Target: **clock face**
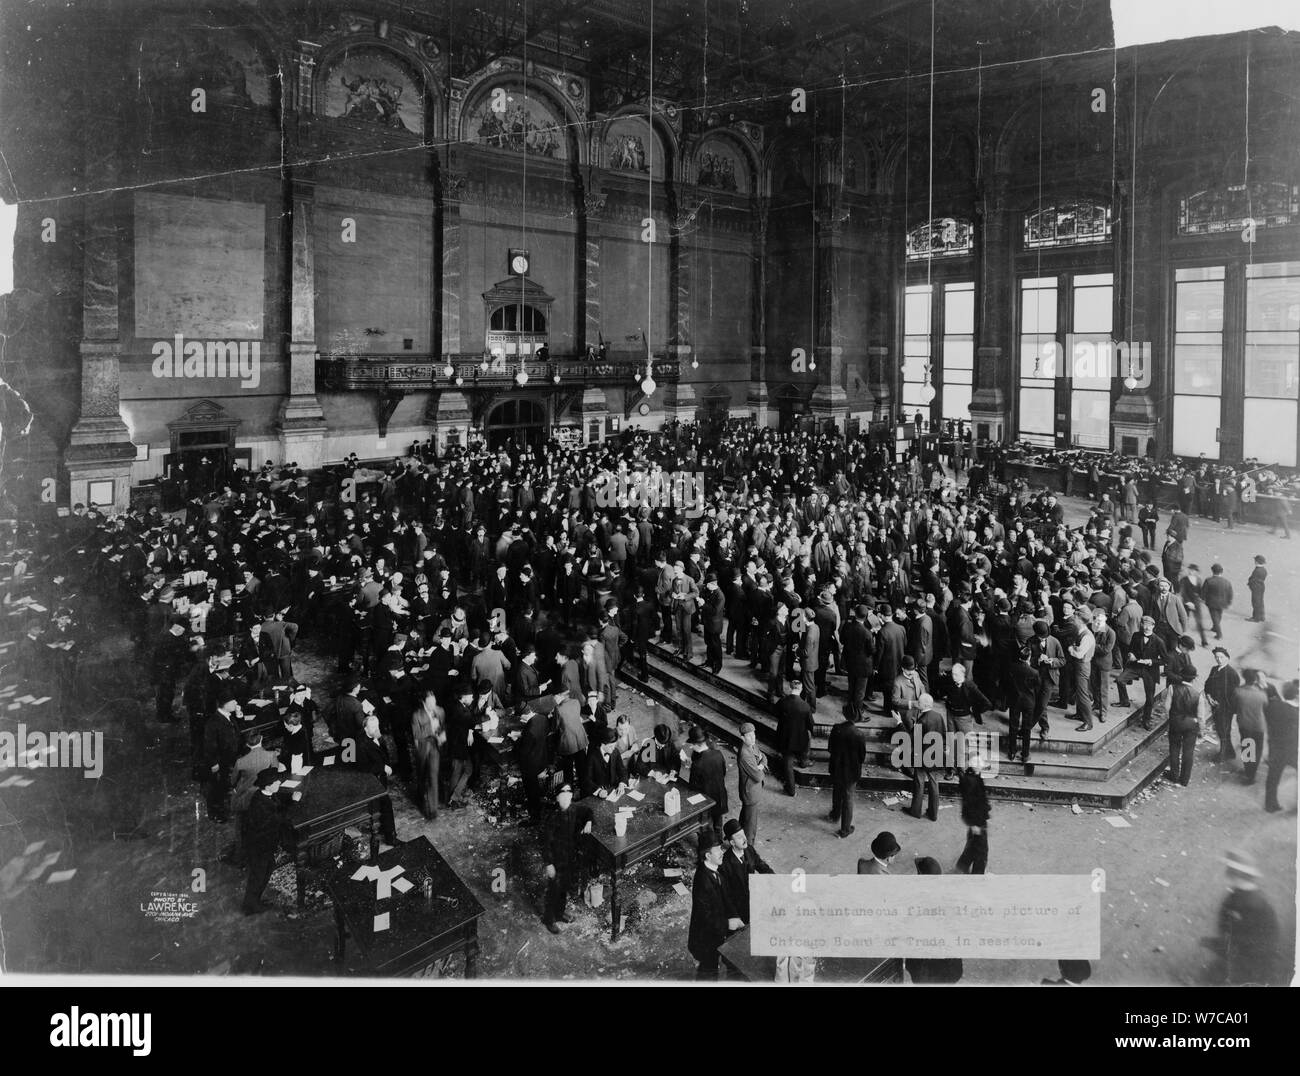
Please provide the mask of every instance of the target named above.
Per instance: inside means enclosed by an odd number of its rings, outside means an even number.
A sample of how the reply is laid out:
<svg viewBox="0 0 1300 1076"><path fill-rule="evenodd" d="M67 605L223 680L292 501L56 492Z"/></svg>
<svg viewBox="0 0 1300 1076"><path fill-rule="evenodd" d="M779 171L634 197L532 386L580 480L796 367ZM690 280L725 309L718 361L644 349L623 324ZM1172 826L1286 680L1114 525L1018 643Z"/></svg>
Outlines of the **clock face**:
<svg viewBox="0 0 1300 1076"><path fill-rule="evenodd" d="M522 275L527 273L529 266L529 261L527 257L521 254L516 254L511 261L511 268L514 273Z"/></svg>
<svg viewBox="0 0 1300 1076"><path fill-rule="evenodd" d="M648 415L651 409L650 404L643 402L639 405L638 412L643 416Z"/></svg>

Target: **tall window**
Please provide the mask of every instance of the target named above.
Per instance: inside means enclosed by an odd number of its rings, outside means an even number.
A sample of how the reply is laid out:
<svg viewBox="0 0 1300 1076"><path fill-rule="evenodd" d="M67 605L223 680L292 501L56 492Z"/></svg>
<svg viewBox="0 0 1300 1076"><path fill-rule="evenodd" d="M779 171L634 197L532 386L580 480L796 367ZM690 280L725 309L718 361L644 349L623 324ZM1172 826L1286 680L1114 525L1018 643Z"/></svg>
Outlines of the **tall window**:
<svg viewBox="0 0 1300 1076"><path fill-rule="evenodd" d="M1072 331L1067 339L1066 353L1069 359L1070 411L1070 441L1076 446L1106 450L1110 444L1111 387L1114 377L1111 337L1112 325L1112 273L1074 276L1072 284Z"/></svg>
<svg viewBox="0 0 1300 1076"><path fill-rule="evenodd" d="M932 287L927 284L906 287L904 307L904 331L902 405L905 416L910 418L919 409L925 417L929 417L932 397L925 388L930 375L931 349L931 329Z"/></svg>
<svg viewBox="0 0 1300 1076"><path fill-rule="evenodd" d="M1300 385L1300 261L1246 265L1243 458L1257 458L1261 464L1297 465L1297 398Z"/></svg>
<svg viewBox="0 0 1300 1076"><path fill-rule="evenodd" d="M1172 449L1175 454L1195 457L1203 453L1210 459L1218 459L1224 344L1224 304L1225 270L1223 266L1177 269L1175 276L1175 316L1173 382L1173 422Z"/></svg>
<svg viewBox="0 0 1300 1076"><path fill-rule="evenodd" d="M1064 443L1080 447L1104 449L1110 446L1111 389L1115 378L1112 332L1113 278L1111 274L1066 274L1055 277L1029 278L1021 280L1020 377L1018 438L1046 446Z"/></svg>
<svg viewBox="0 0 1300 1076"><path fill-rule="evenodd" d="M1054 445L1054 428L1057 314L1057 278L1030 278L1021 281L1020 383L1018 439L1046 446Z"/></svg>
<svg viewBox="0 0 1300 1076"><path fill-rule="evenodd" d="M941 415L943 419L970 421L970 404L972 395L974 344L974 282L945 284L942 348L942 402Z"/></svg>

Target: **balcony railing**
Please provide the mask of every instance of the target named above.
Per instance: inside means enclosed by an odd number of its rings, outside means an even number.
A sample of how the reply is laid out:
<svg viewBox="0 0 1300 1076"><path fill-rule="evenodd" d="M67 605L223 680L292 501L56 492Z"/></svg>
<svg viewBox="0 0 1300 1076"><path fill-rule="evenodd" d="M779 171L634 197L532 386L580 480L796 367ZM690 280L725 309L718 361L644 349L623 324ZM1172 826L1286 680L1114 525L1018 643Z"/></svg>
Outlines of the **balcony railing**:
<svg viewBox="0 0 1300 1076"><path fill-rule="evenodd" d="M498 390L516 387L516 379L522 365L528 376L527 384L538 387L635 386L645 371L646 362L627 359L612 359L604 361L554 360L543 362L502 359L490 360L484 371L481 357L458 356L452 359L435 359L430 356L411 357L402 353L390 354L372 354L365 357L323 358L316 362L317 381L324 389L336 391L410 392L423 390L488 389ZM653 377L660 384L676 383L680 376L680 362L674 359L655 359L652 364ZM448 364L453 370L447 375Z"/></svg>

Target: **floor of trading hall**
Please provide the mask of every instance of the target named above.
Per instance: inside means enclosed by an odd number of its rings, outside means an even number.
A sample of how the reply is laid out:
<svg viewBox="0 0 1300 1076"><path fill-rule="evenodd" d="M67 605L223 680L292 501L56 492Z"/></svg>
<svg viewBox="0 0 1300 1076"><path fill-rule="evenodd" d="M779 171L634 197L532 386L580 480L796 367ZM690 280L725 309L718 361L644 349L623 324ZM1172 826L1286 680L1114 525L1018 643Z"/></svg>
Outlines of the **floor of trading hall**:
<svg viewBox="0 0 1300 1076"><path fill-rule="evenodd" d="M311 888L305 912L295 910L293 870L283 853L267 894L276 911L249 919L240 912L245 873L220 861L234 830L208 822L197 787L189 781L188 735L184 724L159 732L126 640L105 632L87 661L97 705L83 720L109 729L103 786L91 806L69 800L60 820L35 827L18 821L0 790L0 824L23 843L51 838L78 871L77 883L33 901L9 900L0 913L0 942L8 971L332 975L333 919L323 892ZM1104 817L1120 812L994 800L990 830L990 871L1003 875L1106 872L1098 983L1196 983L1211 961L1199 939L1215 933L1217 909L1224 893L1222 855L1234 848L1251 852L1263 870L1263 890L1279 914L1296 905L1296 776L1291 769L1281 785L1282 813L1263 812L1264 766L1254 787L1242 784L1239 765L1216 766L1213 745L1201 743L1189 788L1157 782L1123 813L1131 826L1113 829ZM483 977L684 979L696 967L685 946L691 899L675 894L658 861L638 867L623 888L626 927L617 942L610 939L608 909L570 908L577 922L557 937L542 928L540 831L504 822L481 792L468 809L425 822L397 785L393 796L400 839L426 834L481 901L479 974ZM1300 632L1300 584L1295 557L1300 545L1252 524L1233 530L1194 517L1186 557L1207 573L1212 562L1223 563L1237 602L1224 620L1225 643L1237 668L1257 666L1279 676L1294 676ZM913 856L933 855L950 871L965 839L957 801L945 800L937 823L910 818L894 794L858 792L854 837L840 841L825 819L831 792L804 787L790 800L770 780L758 834L759 851L777 871L800 867L811 873L852 873L875 833L888 828L904 848L897 865L911 874ZM966 982L1034 983L1055 969L1045 961L965 961ZM1256 552L1269 559L1266 624L1249 624L1246 577ZM309 643L296 658L296 672L323 698L333 681L329 666ZM618 711L630 714L639 733L647 734L663 712L622 683ZM156 894L188 894L189 914L171 922L145 911ZM691 875L693 855L680 845L668 854ZM1071 523L1083 519L1085 501L1066 499ZM1286 948L1293 947L1294 917L1281 913ZM728 750L728 795L735 797L735 753ZM1202 674L1211 664L1209 649L1198 649L1194 659Z"/></svg>

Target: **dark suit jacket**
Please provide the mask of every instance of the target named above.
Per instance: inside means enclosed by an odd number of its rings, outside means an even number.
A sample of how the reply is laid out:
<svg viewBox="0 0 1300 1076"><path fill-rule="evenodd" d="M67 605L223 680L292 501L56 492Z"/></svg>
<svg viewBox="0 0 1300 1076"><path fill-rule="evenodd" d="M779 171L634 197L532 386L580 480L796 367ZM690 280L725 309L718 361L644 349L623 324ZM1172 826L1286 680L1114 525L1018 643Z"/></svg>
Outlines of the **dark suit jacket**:
<svg viewBox="0 0 1300 1076"><path fill-rule="evenodd" d="M727 850L718 872L728 906L748 925L750 919L749 875L754 873L773 874L773 870L756 852L753 847L747 845L741 860L731 848Z"/></svg>
<svg viewBox="0 0 1300 1076"><path fill-rule="evenodd" d="M829 771L833 784L852 788L861 776L866 756L866 736L853 722L846 720L832 727L829 737Z"/></svg>
<svg viewBox="0 0 1300 1076"><path fill-rule="evenodd" d="M895 622L891 621L883 625L877 636L876 645L875 663L877 674L885 684L890 685L900 670L906 649L906 636L903 626Z"/></svg>
<svg viewBox="0 0 1300 1076"><path fill-rule="evenodd" d="M583 770L582 783L582 796L593 796L599 789L612 790L622 783L626 783L628 776L625 764L619 752L615 751L606 759L599 746L593 744L589 748Z"/></svg>
<svg viewBox="0 0 1300 1076"><path fill-rule="evenodd" d="M381 739L376 742L363 734L357 742L355 768L363 772L371 773L378 777L382 785L387 788L390 780L384 768L390 765L387 749Z"/></svg>
<svg viewBox="0 0 1300 1076"><path fill-rule="evenodd" d="M272 621L263 622L259 645L263 657L285 658L292 654L293 643L296 638L298 630L297 624L286 621Z"/></svg>
<svg viewBox="0 0 1300 1076"><path fill-rule="evenodd" d="M695 791L703 793L715 801L718 806L714 811L725 814L728 809L727 791L725 785L726 765L725 758L719 750L712 747L696 755L692 760L689 785Z"/></svg>
<svg viewBox="0 0 1300 1076"><path fill-rule="evenodd" d="M871 636L866 626L856 620L851 620L841 628L842 651L845 668L850 676L862 677L869 676L872 668Z"/></svg>
<svg viewBox="0 0 1300 1076"><path fill-rule="evenodd" d="M730 908L719 872L712 871L706 865L701 865L696 872L693 884L691 914L688 937L688 950L698 961L708 960L725 941L729 933L728 922L731 917L740 917L740 911Z"/></svg>
<svg viewBox="0 0 1300 1076"><path fill-rule="evenodd" d="M814 727L811 710L806 701L794 694L783 697L776 705L777 724L776 747L784 754L800 756L808 750Z"/></svg>

